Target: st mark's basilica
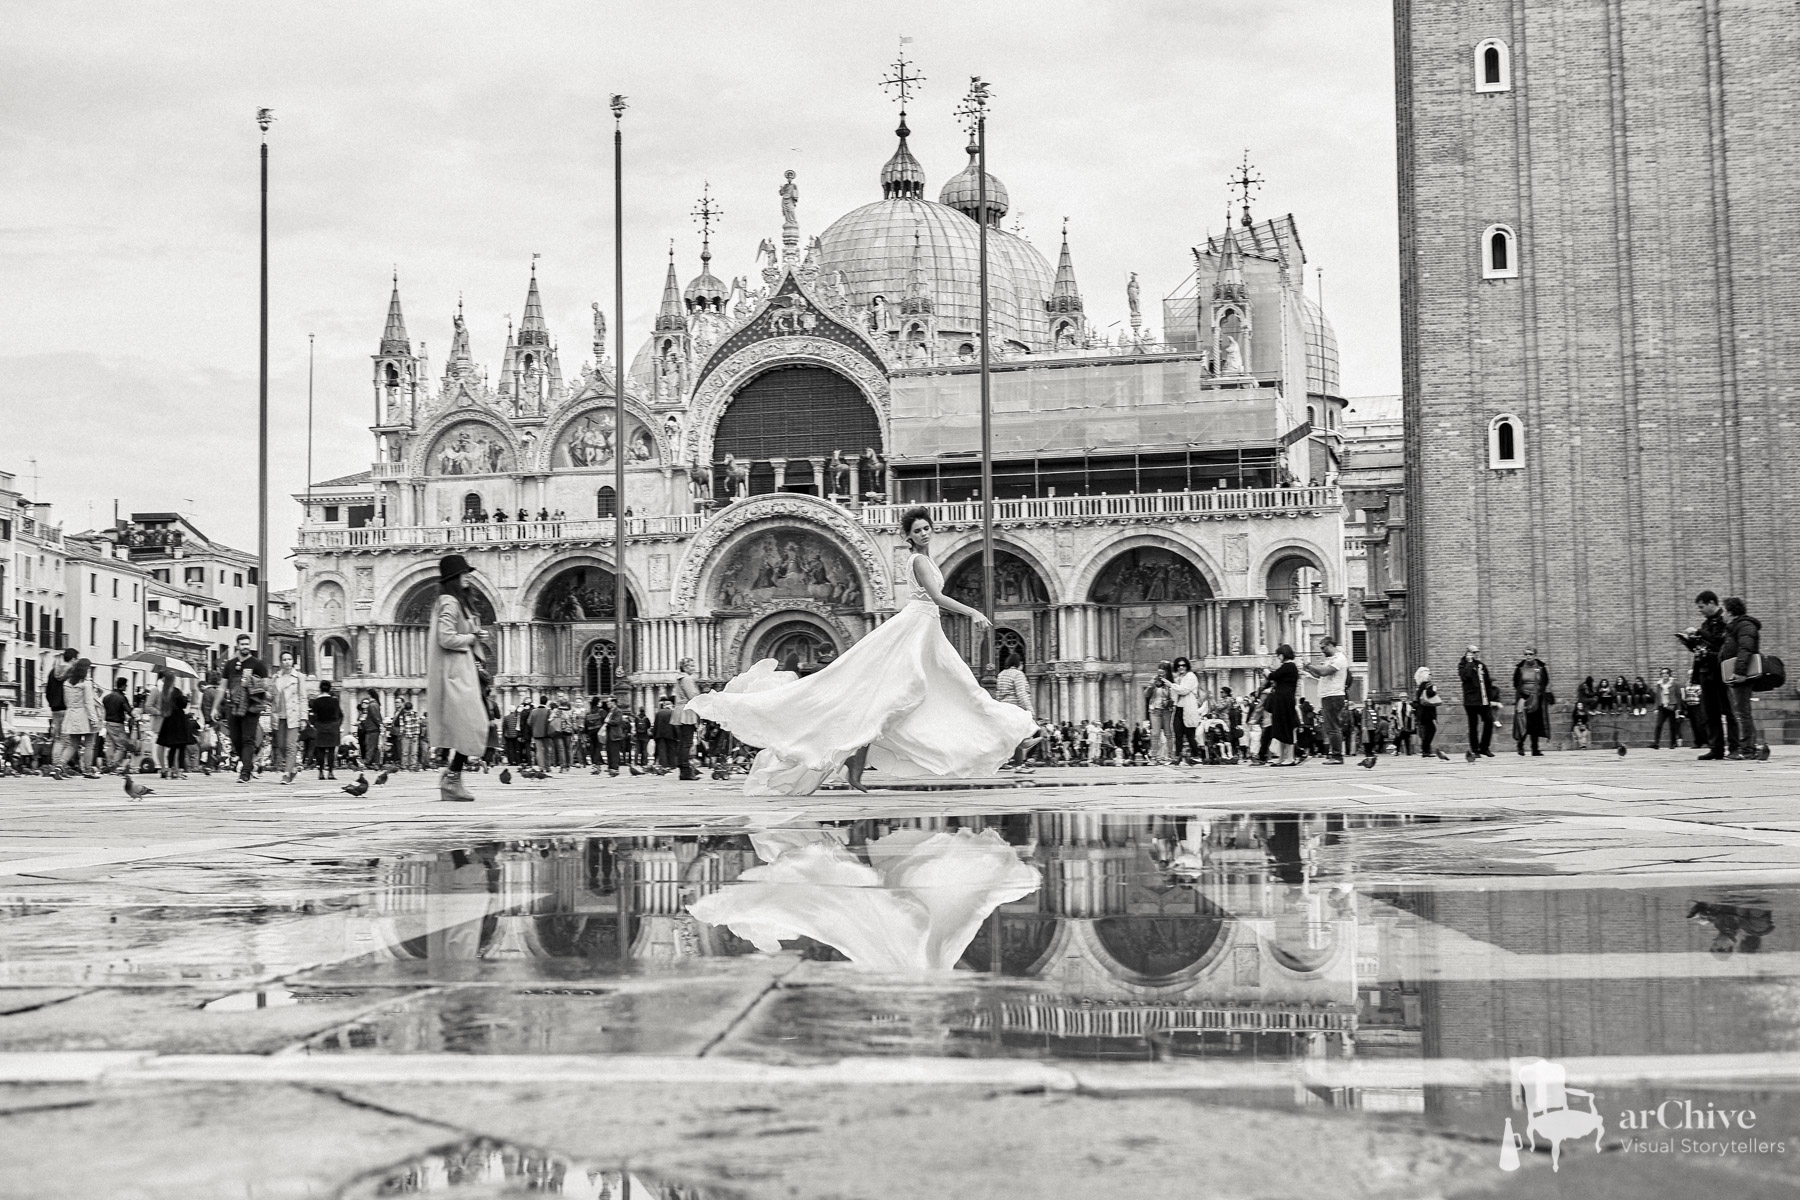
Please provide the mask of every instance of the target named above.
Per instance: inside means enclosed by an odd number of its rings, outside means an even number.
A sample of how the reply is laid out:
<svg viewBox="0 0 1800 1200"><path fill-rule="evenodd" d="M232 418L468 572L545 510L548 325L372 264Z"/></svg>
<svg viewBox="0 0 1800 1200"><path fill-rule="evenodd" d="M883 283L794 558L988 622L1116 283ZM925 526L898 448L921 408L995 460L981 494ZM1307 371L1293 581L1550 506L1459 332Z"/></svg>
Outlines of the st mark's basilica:
<svg viewBox="0 0 1800 1200"><path fill-rule="evenodd" d="M768 657L826 663L904 603L906 550L896 522L908 505L929 505L949 593L980 605L979 212L975 156L931 198L902 113L897 147L871 180L871 200L808 236L796 172L772 181L770 215L782 221L748 273L722 281L703 242L700 272L683 286L672 251L655 326L628 366L626 429L617 430L604 313L594 305L592 363L566 376L532 269L523 316L494 373L478 362L460 310L440 376L411 347L397 282L374 362L376 459L368 472L315 485L301 500L299 616L318 673L392 698L424 689L426 622L442 554L460 552L474 565L498 652L495 681L502 704L539 692L599 693L624 683L641 705L670 685L682 657L696 658L702 678L725 679ZM1129 330L1107 339L1088 320L1066 228L1055 266L1028 240L1000 225L1010 203L1004 182L988 176L997 645L1022 652L1042 717L1141 718L1141 693L1160 660L1187 654L1210 689L1252 686L1282 641L1306 654L1325 634L1346 635L1344 520L1337 480L1344 427L1334 334L1303 286L1306 259L1294 218L1239 219L1154 275L1182 281L1162 302L1160 334L1146 327L1135 274L1128 283ZM630 672L617 681L613 578L622 560L629 596ZM972 661L980 652L966 620L945 616L947 632ZM622 556L614 541L616 505L625 505L629 535ZM626 495L614 494L614 455L626 456Z"/></svg>

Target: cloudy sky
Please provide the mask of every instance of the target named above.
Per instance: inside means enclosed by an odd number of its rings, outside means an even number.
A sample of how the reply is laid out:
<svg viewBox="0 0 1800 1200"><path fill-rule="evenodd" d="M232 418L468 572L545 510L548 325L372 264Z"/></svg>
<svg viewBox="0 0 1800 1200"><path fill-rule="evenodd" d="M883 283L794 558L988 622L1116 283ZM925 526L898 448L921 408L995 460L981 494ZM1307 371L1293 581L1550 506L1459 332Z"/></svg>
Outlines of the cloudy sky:
<svg viewBox="0 0 1800 1200"><path fill-rule="evenodd" d="M1265 181L1256 214L1294 213L1341 343L1347 395L1397 392L1399 375L1391 36L1388 0L965 0L887 5L824 0L724 4L356 0L272 5L153 0L88 4L42 0L11 7L0 57L0 321L0 467L51 503L70 529L108 519L113 508L189 510L207 532L251 549L255 540L258 105L272 106L272 539L285 550L306 480L308 334L316 335L314 479L365 469L372 455L370 369L397 266L409 331L440 374L458 294L464 296L477 359L498 365L507 314L520 315L533 252L549 319L570 376L587 356L593 299L613 308L609 93L627 93L627 339L632 348L649 332L671 237L684 281L697 271L698 231L688 214L707 181L726 216L713 241L717 275L751 274L756 243L778 232L781 172L799 172L803 235L879 194L875 176L893 148L894 105L876 85L903 34L926 81L909 114L930 195L965 162L953 110L972 73L991 81L990 167L1007 184L1023 229L1052 259L1065 215L1089 314L1103 327L1124 317L1127 274L1140 273L1146 300L1178 288L1192 266L1187 248L1224 223L1227 177L1246 149Z"/></svg>

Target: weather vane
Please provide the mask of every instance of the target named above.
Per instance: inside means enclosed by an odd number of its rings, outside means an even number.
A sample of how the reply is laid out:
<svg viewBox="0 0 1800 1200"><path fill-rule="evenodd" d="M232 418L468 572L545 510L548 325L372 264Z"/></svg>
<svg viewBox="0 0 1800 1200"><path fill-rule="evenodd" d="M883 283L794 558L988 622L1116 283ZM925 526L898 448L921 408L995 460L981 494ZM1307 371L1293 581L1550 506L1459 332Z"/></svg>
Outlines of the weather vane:
<svg viewBox="0 0 1800 1200"><path fill-rule="evenodd" d="M265 107L257 108L256 122L260 130L266 137L270 124L276 119L271 108Z"/></svg>
<svg viewBox="0 0 1800 1200"><path fill-rule="evenodd" d="M972 136L977 124L984 120L988 102L992 98L991 85L977 76L972 76L969 89L955 115L962 119Z"/></svg>
<svg viewBox="0 0 1800 1200"><path fill-rule="evenodd" d="M611 94L609 106L616 121L621 120L624 113L628 107L625 96L621 94Z"/></svg>
<svg viewBox="0 0 1800 1200"><path fill-rule="evenodd" d="M711 224L720 221L723 215L722 209L710 200L709 183L703 181L703 196L691 214L702 229L703 237L703 255L709 246Z"/></svg>
<svg viewBox="0 0 1800 1200"><path fill-rule="evenodd" d="M1259 189L1264 181L1260 175L1253 175L1247 148L1240 166L1232 177L1228 179L1228 186L1239 190L1242 210L1242 224L1248 228L1252 223L1250 215L1250 201L1253 190Z"/></svg>
<svg viewBox="0 0 1800 1200"><path fill-rule="evenodd" d="M900 49L890 74L883 77L880 82L881 87L894 91L902 113L906 111L911 92L925 81L925 77L914 72L913 65L906 57L905 46L914 39L902 36L900 40Z"/></svg>

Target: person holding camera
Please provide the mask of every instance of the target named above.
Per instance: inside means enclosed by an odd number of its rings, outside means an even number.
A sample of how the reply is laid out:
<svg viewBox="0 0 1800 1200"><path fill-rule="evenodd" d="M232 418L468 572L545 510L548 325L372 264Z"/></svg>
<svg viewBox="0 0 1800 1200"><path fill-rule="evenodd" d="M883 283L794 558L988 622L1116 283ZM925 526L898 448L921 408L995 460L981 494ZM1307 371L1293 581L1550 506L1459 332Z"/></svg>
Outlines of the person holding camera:
<svg viewBox="0 0 1800 1200"><path fill-rule="evenodd" d="M1740 740L1720 666L1720 651L1726 639L1726 621L1723 609L1715 592L1705 589L1694 598L1702 623L1674 636L1693 654L1690 682L1700 689L1700 708L1690 716L1694 743L1707 742L1709 749L1697 757L1701 760L1722 760L1738 751Z"/></svg>

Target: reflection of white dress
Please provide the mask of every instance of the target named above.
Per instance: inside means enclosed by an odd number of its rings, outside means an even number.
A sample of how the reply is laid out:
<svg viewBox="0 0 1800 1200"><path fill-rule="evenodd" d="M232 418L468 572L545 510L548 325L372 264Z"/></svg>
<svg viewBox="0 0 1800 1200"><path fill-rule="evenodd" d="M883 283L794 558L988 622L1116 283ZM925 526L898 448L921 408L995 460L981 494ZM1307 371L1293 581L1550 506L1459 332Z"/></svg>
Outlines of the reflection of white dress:
<svg viewBox="0 0 1800 1200"><path fill-rule="evenodd" d="M688 702L690 710L725 727L746 744L764 747L744 787L752 795L809 795L859 747L871 746L867 766L894 776L972 777L993 772L1036 727L1029 713L986 694L942 631L938 607L914 578L906 606L822 670L787 686L705 693ZM916 555L912 559L942 586L942 575L929 559Z"/></svg>
<svg viewBox="0 0 1800 1200"><path fill-rule="evenodd" d="M768 954L779 950L781 941L807 936L836 948L858 966L873 971L914 974L952 971L988 915L998 906L1030 894L1040 886L1040 876L995 832L901 830L868 844L869 865L864 865L828 830L790 841L768 865L748 869L733 883L690 904L689 911L703 923L726 926Z"/></svg>

